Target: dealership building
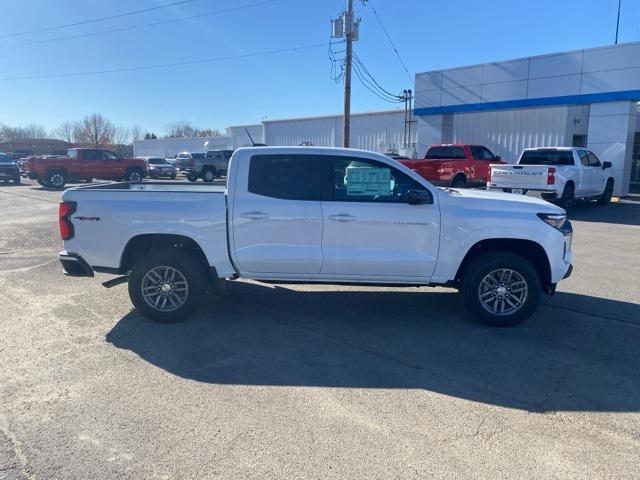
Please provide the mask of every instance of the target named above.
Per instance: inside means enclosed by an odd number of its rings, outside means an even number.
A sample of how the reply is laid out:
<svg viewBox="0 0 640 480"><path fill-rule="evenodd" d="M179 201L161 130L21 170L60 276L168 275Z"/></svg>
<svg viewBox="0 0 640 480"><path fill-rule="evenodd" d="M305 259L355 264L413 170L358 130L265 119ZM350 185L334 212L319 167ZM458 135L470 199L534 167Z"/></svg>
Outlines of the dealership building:
<svg viewBox="0 0 640 480"><path fill-rule="evenodd" d="M589 148L603 161L612 162L615 179L615 194L628 194L632 183L640 187L640 122L638 112L640 97L640 42L551 54L421 73L416 75L415 108L414 112L418 119L418 156L423 155L427 145L434 143L482 143L509 161L515 161L523 148L545 146L577 146Z"/></svg>
<svg viewBox="0 0 640 480"><path fill-rule="evenodd" d="M515 162L524 147L574 146L590 148L602 161L611 161L615 180L615 194L626 195L631 189L640 190L640 42L566 52L418 73L415 78L415 110L407 113L401 109L352 114L350 143L352 147L384 152L396 152L421 158L431 143L475 143L485 145L508 162ZM222 148L237 148L252 144L342 146L342 115L332 115L284 119L267 119L255 124L228 127L226 137L219 137L214 141ZM163 154L173 155L187 147L183 139L159 139L135 142L134 149L147 155ZM204 139L191 139L190 148L202 150Z"/></svg>

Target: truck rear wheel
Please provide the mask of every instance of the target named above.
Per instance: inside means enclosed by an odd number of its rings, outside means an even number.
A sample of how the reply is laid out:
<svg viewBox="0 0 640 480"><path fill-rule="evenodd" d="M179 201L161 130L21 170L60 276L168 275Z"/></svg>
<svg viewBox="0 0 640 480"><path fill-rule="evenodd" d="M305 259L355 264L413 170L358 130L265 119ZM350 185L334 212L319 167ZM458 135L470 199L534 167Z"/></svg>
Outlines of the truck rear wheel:
<svg viewBox="0 0 640 480"><path fill-rule="evenodd" d="M517 325L525 321L535 310L539 303L541 292L541 283L538 273L533 265L524 258L509 252L502 251L483 254L475 258L465 270L462 282L461 289L467 308L472 311L479 321L490 326L504 327Z"/></svg>
<svg viewBox="0 0 640 480"><path fill-rule="evenodd" d="M144 316L154 321L165 323L180 321L185 319L193 313L200 303L207 285L205 268L188 252L169 248L167 249L154 249L136 264L129 278L128 287L130 298L136 309Z"/></svg>
<svg viewBox="0 0 640 480"><path fill-rule="evenodd" d="M202 177L203 181L208 183L213 182L217 175L216 174L216 169L211 167L207 167L202 170Z"/></svg>
<svg viewBox="0 0 640 480"><path fill-rule="evenodd" d="M558 202L559 206L567 210L571 204L575 201L575 188L573 183L567 183L564 189L561 197Z"/></svg>

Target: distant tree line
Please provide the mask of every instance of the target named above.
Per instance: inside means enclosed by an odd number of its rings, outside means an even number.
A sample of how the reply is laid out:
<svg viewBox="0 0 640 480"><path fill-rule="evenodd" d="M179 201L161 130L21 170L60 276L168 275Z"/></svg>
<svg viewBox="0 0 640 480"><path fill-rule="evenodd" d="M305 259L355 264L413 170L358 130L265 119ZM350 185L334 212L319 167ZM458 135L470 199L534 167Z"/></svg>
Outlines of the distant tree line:
<svg viewBox="0 0 640 480"><path fill-rule="evenodd" d="M74 144L91 145L96 147L110 145L125 145L141 139L158 139L158 135L152 132L144 132L141 126L126 127L118 126L100 114L95 113L85 116L79 121L65 121L49 133L42 125L30 124L25 126L13 127L0 123L0 141L32 138L41 139L51 136ZM165 134L161 138L186 138L220 136L220 130L208 128L204 129L199 128L187 121L176 121L166 125Z"/></svg>

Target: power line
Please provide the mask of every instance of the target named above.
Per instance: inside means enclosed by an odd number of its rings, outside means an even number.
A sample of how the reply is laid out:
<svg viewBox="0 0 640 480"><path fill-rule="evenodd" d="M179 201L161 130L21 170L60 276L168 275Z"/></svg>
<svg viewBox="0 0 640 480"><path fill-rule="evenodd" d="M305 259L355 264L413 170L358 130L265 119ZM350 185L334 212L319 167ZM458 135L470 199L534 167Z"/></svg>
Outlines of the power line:
<svg viewBox="0 0 640 480"><path fill-rule="evenodd" d="M99 31L58 37L21 43L0 46L0 48L5 47L16 47L54 42L64 40L101 35L132 30L161 25L198 18L231 12L239 10L263 5L276 2L281 0L266 0L258 2L219 10L211 11L199 14L176 18L155 22Z"/></svg>
<svg viewBox="0 0 640 480"><path fill-rule="evenodd" d="M384 25L373 4L371 0L367 0L383 31L390 44L399 60L404 70L412 83L413 85L414 80L401 56L390 35Z"/></svg>
<svg viewBox="0 0 640 480"><path fill-rule="evenodd" d="M326 47L328 43L318 43L295 47L231 56L206 58L188 61L161 64L127 67L110 69L89 71L27 76L0 77L0 81L23 80L28 80L58 78L86 76L111 73L156 69L168 68L182 66L205 63L210 63L269 55L303 50L322 47Z"/></svg>
<svg viewBox="0 0 640 480"><path fill-rule="evenodd" d="M192 2L197 0L179 0L171 3L148 8L135 10L118 14L79 21L67 24L60 25L25 31L17 32L8 34L0 35L0 38L4 38L20 36L35 33L50 31L97 22L134 15L147 12L166 8Z"/></svg>
<svg viewBox="0 0 640 480"><path fill-rule="evenodd" d="M381 95L387 97L388 100L392 102L399 102L403 101L401 97L392 93L384 88L379 83L356 54L354 54L355 65L357 65L361 71L363 77L366 84L367 84L379 92L379 96Z"/></svg>

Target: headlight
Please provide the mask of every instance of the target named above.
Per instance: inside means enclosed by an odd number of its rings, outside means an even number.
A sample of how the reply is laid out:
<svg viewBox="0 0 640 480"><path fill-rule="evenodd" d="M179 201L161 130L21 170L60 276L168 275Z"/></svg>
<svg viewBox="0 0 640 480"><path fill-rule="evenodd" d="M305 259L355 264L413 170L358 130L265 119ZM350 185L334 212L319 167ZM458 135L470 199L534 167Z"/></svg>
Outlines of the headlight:
<svg viewBox="0 0 640 480"><path fill-rule="evenodd" d="M565 223L567 219L567 214L558 214L538 213L537 216L546 223L551 226L559 230L560 230Z"/></svg>

